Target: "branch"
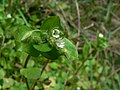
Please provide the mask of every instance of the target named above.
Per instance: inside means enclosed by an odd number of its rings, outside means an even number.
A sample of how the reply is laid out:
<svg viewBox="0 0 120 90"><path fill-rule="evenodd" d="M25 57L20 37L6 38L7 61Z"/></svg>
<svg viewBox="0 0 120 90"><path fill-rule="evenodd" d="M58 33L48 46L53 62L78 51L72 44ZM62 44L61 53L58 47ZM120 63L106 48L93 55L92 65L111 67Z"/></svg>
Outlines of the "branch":
<svg viewBox="0 0 120 90"><path fill-rule="evenodd" d="M27 64L30 58L29 54L26 59L23 67L26 68L27 66Z"/></svg>
<svg viewBox="0 0 120 90"><path fill-rule="evenodd" d="M111 73L105 80L106 81L110 78L116 73L120 71L120 68L118 68L118 69Z"/></svg>
<svg viewBox="0 0 120 90"><path fill-rule="evenodd" d="M30 90L34 90L34 89L37 84L37 82L40 78L44 71L50 60L48 59L45 63L41 71L40 76L40 77L36 79L34 84L33 85L32 89Z"/></svg>
<svg viewBox="0 0 120 90"><path fill-rule="evenodd" d="M80 17L80 11L79 6L77 0L75 0L76 7L78 20L78 40L79 40L80 32L81 32L81 28ZM79 45L79 41L78 41L76 45L77 49Z"/></svg>
<svg viewBox="0 0 120 90"><path fill-rule="evenodd" d="M81 27L80 24L81 26L80 19L80 11L79 6L77 0L75 0L76 7L78 20L78 36L80 36Z"/></svg>
<svg viewBox="0 0 120 90"><path fill-rule="evenodd" d="M23 67L26 68L27 66L27 64L30 58L30 55L28 55L25 61L25 63ZM25 78L26 85L28 90L30 90L27 78Z"/></svg>

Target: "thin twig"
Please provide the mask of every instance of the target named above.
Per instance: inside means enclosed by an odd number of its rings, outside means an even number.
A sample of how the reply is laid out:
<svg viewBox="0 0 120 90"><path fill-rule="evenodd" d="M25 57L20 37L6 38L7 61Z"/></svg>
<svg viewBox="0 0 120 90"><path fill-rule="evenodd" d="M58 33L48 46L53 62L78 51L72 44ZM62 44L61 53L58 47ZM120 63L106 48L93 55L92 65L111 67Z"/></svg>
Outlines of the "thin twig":
<svg viewBox="0 0 120 90"><path fill-rule="evenodd" d="M5 38L4 34L3 36L2 43L2 48L4 46Z"/></svg>
<svg viewBox="0 0 120 90"><path fill-rule="evenodd" d="M63 9L59 6L58 6L61 11L61 12L63 16L60 16L64 18L61 18L63 23L64 23L65 26L67 31L68 35L70 34L70 28L67 22L68 21L65 13ZM60 14L59 13L59 15L60 15Z"/></svg>
<svg viewBox="0 0 120 90"><path fill-rule="evenodd" d="M27 64L30 58L29 54L26 59L23 67L26 68L27 66Z"/></svg>
<svg viewBox="0 0 120 90"><path fill-rule="evenodd" d="M46 67L50 61L49 58L45 63L41 71L40 76L40 77L36 79L31 90L35 90L34 89L37 84L37 82L40 78L44 71Z"/></svg>
<svg viewBox="0 0 120 90"><path fill-rule="evenodd" d="M26 68L27 66L27 64L30 58L30 56L28 55L25 61L25 63L23 67ZM26 85L28 90L30 90L27 78L25 78Z"/></svg>
<svg viewBox="0 0 120 90"><path fill-rule="evenodd" d="M76 71L75 71L73 76L77 76L78 73L83 66L86 60L84 60L82 64L79 66L78 67Z"/></svg>
<svg viewBox="0 0 120 90"><path fill-rule="evenodd" d="M40 76L42 75L46 67L50 61L49 58L45 63L41 71Z"/></svg>
<svg viewBox="0 0 120 90"><path fill-rule="evenodd" d="M116 18L116 21L117 19L120 23L120 18L114 13L111 11L112 16Z"/></svg>
<svg viewBox="0 0 120 90"><path fill-rule="evenodd" d="M28 90L30 90L27 78L25 78L26 85Z"/></svg>
<svg viewBox="0 0 120 90"><path fill-rule="evenodd" d="M89 29L90 28L94 26L94 23L91 23L91 24L83 28L83 30Z"/></svg>
<svg viewBox="0 0 120 90"><path fill-rule="evenodd" d="M80 11L79 6L77 0L75 0L76 7L78 20L78 30L77 28L78 32L78 38L80 35L81 29L80 16ZM77 49L79 45L79 40L76 45Z"/></svg>
<svg viewBox="0 0 120 90"><path fill-rule="evenodd" d="M117 28L111 33L114 34L120 30L120 27Z"/></svg>
<svg viewBox="0 0 120 90"><path fill-rule="evenodd" d="M80 11L79 6L77 0L75 0L76 7L78 20L78 36L80 36L81 27L80 24L81 26L80 19Z"/></svg>
<svg viewBox="0 0 120 90"><path fill-rule="evenodd" d="M120 71L120 68L118 68L118 69L111 73L105 80L106 81L110 78L116 73Z"/></svg>

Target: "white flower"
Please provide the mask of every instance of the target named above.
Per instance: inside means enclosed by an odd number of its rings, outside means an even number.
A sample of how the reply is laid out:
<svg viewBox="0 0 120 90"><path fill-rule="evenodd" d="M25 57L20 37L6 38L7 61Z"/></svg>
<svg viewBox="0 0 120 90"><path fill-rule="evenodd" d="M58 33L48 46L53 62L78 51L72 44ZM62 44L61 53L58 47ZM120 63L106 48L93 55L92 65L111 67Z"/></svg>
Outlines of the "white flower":
<svg viewBox="0 0 120 90"><path fill-rule="evenodd" d="M11 18L12 17L11 14L7 14L7 18Z"/></svg>
<svg viewBox="0 0 120 90"><path fill-rule="evenodd" d="M77 87L77 90L81 90L80 87Z"/></svg>
<svg viewBox="0 0 120 90"><path fill-rule="evenodd" d="M102 38L105 36L101 33L99 33L99 37Z"/></svg>
<svg viewBox="0 0 120 90"><path fill-rule="evenodd" d="M59 33L60 35L60 31L58 29L54 29L52 33L52 36L55 38L59 38L60 37Z"/></svg>
<svg viewBox="0 0 120 90"><path fill-rule="evenodd" d="M52 34L52 36L54 39L57 47L62 48L65 46L65 41L64 43L60 35L62 33L57 29L59 28L54 28Z"/></svg>
<svg viewBox="0 0 120 90"><path fill-rule="evenodd" d="M65 42L64 42L60 39L59 38L56 42L56 44L59 48L63 48L65 46Z"/></svg>

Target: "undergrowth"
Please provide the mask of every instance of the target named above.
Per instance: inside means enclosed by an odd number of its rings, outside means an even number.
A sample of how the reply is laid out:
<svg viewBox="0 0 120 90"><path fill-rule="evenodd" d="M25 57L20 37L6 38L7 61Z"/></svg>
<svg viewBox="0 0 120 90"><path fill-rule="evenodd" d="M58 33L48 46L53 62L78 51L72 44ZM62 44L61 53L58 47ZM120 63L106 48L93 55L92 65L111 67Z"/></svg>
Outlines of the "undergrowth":
<svg viewBox="0 0 120 90"><path fill-rule="evenodd" d="M119 25L120 27L119 4L120 2L116 0L98 0L61 0L1 0L0 3L0 90L119 90L120 88L120 42L120 38Z"/></svg>

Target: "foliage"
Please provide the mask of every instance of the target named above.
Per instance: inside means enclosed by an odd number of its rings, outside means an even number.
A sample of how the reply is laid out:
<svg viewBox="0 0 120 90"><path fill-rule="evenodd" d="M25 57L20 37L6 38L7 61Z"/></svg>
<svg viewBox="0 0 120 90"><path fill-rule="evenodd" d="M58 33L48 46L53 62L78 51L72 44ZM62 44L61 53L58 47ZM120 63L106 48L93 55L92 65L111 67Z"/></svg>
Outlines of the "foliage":
<svg viewBox="0 0 120 90"><path fill-rule="evenodd" d="M10 90L119 90L120 86L119 63L120 55L118 55L111 50L111 46L110 42L111 38L111 33L109 30L106 35L106 33L102 31L96 31L99 29L99 25L101 25L104 13L107 12L105 20L106 27L110 27L111 23L111 15L115 8L116 2L111 2L113 1L105 2L109 5L95 7L98 5L98 1L92 0L85 0L81 1L73 0L67 1L69 2L63 0L59 1L55 0L55 3L51 0L42 0L44 1L34 0L1 0L0 3L0 89L5 90L9 89ZM76 26L76 9L79 2L82 5L79 7L83 10L80 19L81 23L82 21L82 26ZM96 26L94 27L92 26L84 27L84 25L88 25L88 23L92 21L89 20L92 19ZM98 13L101 15L97 14L97 11L102 11ZM79 23L79 18L77 17L78 20L77 23ZM92 7L88 9L89 5ZM87 4L88 8L85 8ZM79 36L79 30L81 31ZM98 21L94 20L97 18ZM69 8L72 6L74 8ZM78 42L80 44L77 46ZM104 26L101 27L104 29Z"/></svg>

